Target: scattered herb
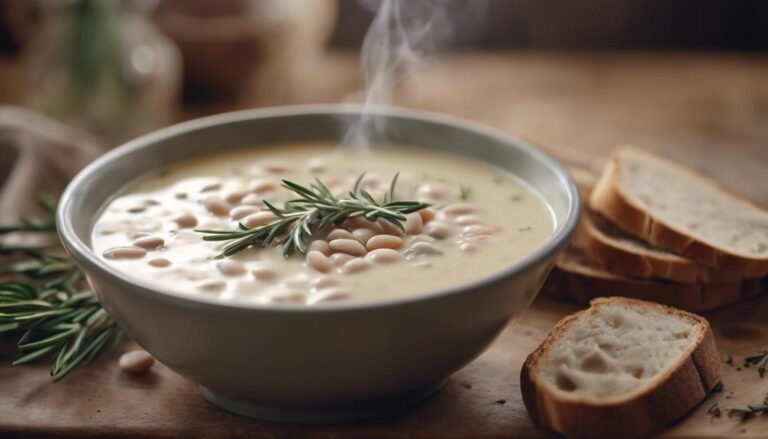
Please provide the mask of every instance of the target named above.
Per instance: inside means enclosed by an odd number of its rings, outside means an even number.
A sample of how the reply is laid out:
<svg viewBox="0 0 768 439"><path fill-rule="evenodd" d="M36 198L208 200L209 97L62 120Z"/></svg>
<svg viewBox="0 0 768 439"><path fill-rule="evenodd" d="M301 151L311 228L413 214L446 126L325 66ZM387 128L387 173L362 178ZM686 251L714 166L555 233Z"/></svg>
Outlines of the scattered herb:
<svg viewBox="0 0 768 439"><path fill-rule="evenodd" d="M514 202L518 202L522 201L523 197L521 194L516 194L512 196L511 195L510 200Z"/></svg>
<svg viewBox="0 0 768 439"><path fill-rule="evenodd" d="M505 181L504 180L501 176L495 176L493 180L494 183L497 184L501 184Z"/></svg>
<svg viewBox="0 0 768 439"><path fill-rule="evenodd" d="M768 350L764 350L756 354L745 358L745 367L749 367L749 365L757 365L757 370L761 378L765 376L766 370L768 366Z"/></svg>
<svg viewBox="0 0 768 439"><path fill-rule="evenodd" d="M732 408L728 409L728 416L739 416L746 419L753 417L759 414L768 414L768 395L766 395L761 404L753 405L747 405L746 407L742 407Z"/></svg>
<svg viewBox="0 0 768 439"><path fill-rule="evenodd" d="M178 193L174 195L176 199L180 199L181 200L189 198L187 193Z"/></svg>
<svg viewBox="0 0 768 439"><path fill-rule="evenodd" d="M707 413L716 417L719 417L721 414L721 410L719 406L719 401L716 401L708 408Z"/></svg>
<svg viewBox="0 0 768 439"><path fill-rule="evenodd" d="M723 383L720 380L713 388L711 391L711 393L717 393L722 392L722 391L724 387Z"/></svg>
<svg viewBox="0 0 768 439"><path fill-rule="evenodd" d="M463 185L460 185L460 194L459 196L460 200L464 201L468 201L472 195L472 188L466 185L461 184Z"/></svg>
<svg viewBox="0 0 768 439"><path fill-rule="evenodd" d="M727 359L725 361L726 364L731 365L733 364L733 359L732 355L729 354L727 357Z"/></svg>
<svg viewBox="0 0 768 439"><path fill-rule="evenodd" d="M517 229L518 232L528 231L532 230L532 226L526 226Z"/></svg>
<svg viewBox="0 0 768 439"><path fill-rule="evenodd" d="M51 373L54 382L63 378L80 365L91 361L103 352L110 341L115 345L121 338L121 332L91 292L86 289L80 273L66 256L51 253L48 249L40 247L0 246L0 274L11 275L14 280L0 281L0 335L15 333L20 335L16 345L22 355L12 363L16 365L25 364L48 358L52 358ZM54 211L56 206L51 197L40 197L40 203L47 213L43 216L35 218L23 218L19 224L0 227L0 233L20 232L31 233L55 233Z"/></svg>
<svg viewBox="0 0 768 439"><path fill-rule="evenodd" d="M326 185L318 179L307 187L288 180L282 180L282 186L299 196L286 202L282 210L265 200L266 207L278 217L274 222L251 229L240 223L236 230L195 230L206 235L202 238L207 241L230 241L215 258L221 258L233 255L251 246L267 246L275 242L276 238L285 236L282 253L286 259L295 252L306 253L308 239L314 231L330 224L336 224L348 218L363 217L371 222L381 218L404 231L405 215L429 207L429 204L413 201L395 201L394 196L398 175L396 174L390 184L390 189L381 202L374 199L372 195L361 187L361 181L365 174L360 174L348 198L340 199L335 198Z"/></svg>
<svg viewBox="0 0 768 439"><path fill-rule="evenodd" d="M494 400L494 404L499 405L503 405L507 402L506 399L500 399L495 401Z"/></svg>
<svg viewBox="0 0 768 439"><path fill-rule="evenodd" d="M45 214L39 217L22 217L18 224L4 225L0 225L0 234L19 232L29 233L48 232L55 232L55 201L51 195L42 195L38 197L38 204L44 209Z"/></svg>
<svg viewBox="0 0 768 439"><path fill-rule="evenodd" d="M162 178L168 177L171 173L169 169L165 168L167 169L163 169L158 172L158 176Z"/></svg>

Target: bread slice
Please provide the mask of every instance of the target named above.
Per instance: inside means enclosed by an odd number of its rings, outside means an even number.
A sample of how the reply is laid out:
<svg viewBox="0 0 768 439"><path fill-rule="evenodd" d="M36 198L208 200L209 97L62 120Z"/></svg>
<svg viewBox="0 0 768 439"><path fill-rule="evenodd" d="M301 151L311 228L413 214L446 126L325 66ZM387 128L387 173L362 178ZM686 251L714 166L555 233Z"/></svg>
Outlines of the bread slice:
<svg viewBox="0 0 768 439"><path fill-rule="evenodd" d="M598 265L616 273L632 277L647 278L657 278L684 283L708 282L711 268L670 252L655 247L622 231L598 214L586 212L582 219L584 232L580 244L591 259L595 261Z"/></svg>
<svg viewBox="0 0 768 439"><path fill-rule="evenodd" d="M654 245L711 267L745 276L762 276L768 273L768 213L749 202L723 189L713 181L700 175L685 167L663 158L634 148L624 147L616 150L590 195L589 205L624 230Z"/></svg>
<svg viewBox="0 0 768 439"><path fill-rule="evenodd" d="M560 255L554 268L543 288L544 293L556 298L584 303L588 303L595 298L611 296L620 296L651 301L695 312L711 310L763 292L761 281L757 279L744 279L738 282L706 283L678 283L659 280L637 279L616 274L598 266L577 249L570 249Z"/></svg>
<svg viewBox="0 0 768 439"><path fill-rule="evenodd" d="M531 417L537 425L559 432L570 438L606 438L646 436L659 430L683 416L701 402L720 380L720 358L711 328L706 320L699 316L655 303L624 298L611 297L593 300L588 309L566 317L553 328L544 341L526 360L521 371L521 386L524 403Z"/></svg>

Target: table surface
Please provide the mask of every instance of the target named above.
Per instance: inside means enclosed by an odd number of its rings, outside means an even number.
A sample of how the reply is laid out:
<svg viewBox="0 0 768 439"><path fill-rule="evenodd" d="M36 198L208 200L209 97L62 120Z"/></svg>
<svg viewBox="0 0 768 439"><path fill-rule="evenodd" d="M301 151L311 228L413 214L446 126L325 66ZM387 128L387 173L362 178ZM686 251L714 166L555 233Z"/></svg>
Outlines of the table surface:
<svg viewBox="0 0 768 439"><path fill-rule="evenodd" d="M598 169L613 146L630 143L674 157L720 180L727 187L768 207L768 186L764 184L768 161L768 57L759 55L606 53L573 55L543 54L462 54L425 63L414 77L398 86L397 104L448 113L507 130L533 141L567 162ZM199 437L298 437L303 438L358 437L550 437L533 426L524 409L519 390L519 371L523 360L559 318L578 309L576 305L540 297L522 317L512 323L486 353L452 377L438 394L401 414L364 423L330 426L302 426L267 423L236 416L212 407L197 396L192 385L159 364L147 376L131 377L119 372L114 355L107 356L53 385L45 365L10 367L14 349L6 342L0 346L0 437L13 432L32 436ZM762 297L708 314L723 356L733 355L734 365L724 365L724 392L709 398L683 420L662 434L670 438L717 437L766 437L768 416L744 422L737 418L711 416L705 412L715 400L724 408L760 402L768 391L768 377L761 379L753 368L741 368L741 358L768 346L768 298ZM339 101L359 85L355 60L347 55L330 54L315 67L328 74L308 76L301 88L275 102L252 93L233 103L186 109L183 118L259 104ZM19 102L20 93L11 87L21 76L14 61L0 60L0 103Z"/></svg>

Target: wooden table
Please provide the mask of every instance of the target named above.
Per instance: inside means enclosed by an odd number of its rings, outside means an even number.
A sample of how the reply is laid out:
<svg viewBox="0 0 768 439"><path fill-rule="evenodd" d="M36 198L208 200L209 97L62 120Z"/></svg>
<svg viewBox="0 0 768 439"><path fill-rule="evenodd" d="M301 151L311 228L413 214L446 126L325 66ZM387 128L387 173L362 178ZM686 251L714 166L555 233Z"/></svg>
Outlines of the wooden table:
<svg viewBox="0 0 768 439"><path fill-rule="evenodd" d="M519 55L465 54L426 63L414 79L399 86L397 104L449 113L504 129L535 141L568 162L580 162L596 169L615 144L631 143L667 154L713 175L730 188L768 207L768 185L764 184L768 163L768 57L701 54L597 54L575 55L535 54ZM540 297L523 317L512 323L485 354L451 378L442 392L400 415L362 423L334 426L301 426L266 423L232 415L211 406L197 396L192 385L159 364L145 377L130 377L119 372L114 356L106 357L53 386L45 365L9 367L14 350L5 343L0 371L0 436L25 433L30 437L78 435L100 437L245 437L352 438L551 437L533 426L523 407L519 389L519 372L522 361L560 317L579 308L575 305ZM734 366L723 365L725 391L705 401L690 415L662 435L669 438L728 437L767 437L768 416L747 421L705 413L716 399L723 408L760 402L768 391L768 377L761 379L753 368L738 370L742 358L768 346L768 298L763 297L709 314L722 354L734 356ZM350 93L358 82L354 58L331 54L316 69L327 74L308 73L306 84L293 95L272 103L333 102ZM266 102L251 94L239 102L217 107L216 112ZM14 94L2 92L13 73L0 75L0 98L12 103ZM211 107L186 109L185 118L212 112Z"/></svg>

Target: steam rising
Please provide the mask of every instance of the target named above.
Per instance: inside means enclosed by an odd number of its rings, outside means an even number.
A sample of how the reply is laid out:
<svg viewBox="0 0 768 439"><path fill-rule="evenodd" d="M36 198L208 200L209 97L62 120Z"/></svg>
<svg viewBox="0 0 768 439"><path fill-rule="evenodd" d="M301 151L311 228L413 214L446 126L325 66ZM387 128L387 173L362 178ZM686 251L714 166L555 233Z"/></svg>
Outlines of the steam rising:
<svg viewBox="0 0 768 439"><path fill-rule="evenodd" d="M469 10L471 16L477 16L477 12L483 9L484 1L442 0L399 0L365 1L361 0L361 4L372 9L378 8L373 21L365 36L361 52L361 66L364 77L366 90L362 106L362 114L353 120L344 139L343 146L360 150L368 150L371 136L384 130L379 120L369 114L373 106L391 104L395 84L410 74L423 56L439 49L448 42L455 33L458 17L466 17Z"/></svg>

